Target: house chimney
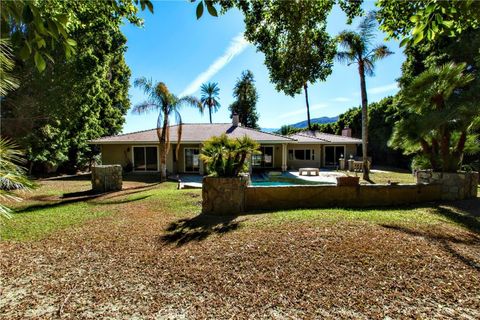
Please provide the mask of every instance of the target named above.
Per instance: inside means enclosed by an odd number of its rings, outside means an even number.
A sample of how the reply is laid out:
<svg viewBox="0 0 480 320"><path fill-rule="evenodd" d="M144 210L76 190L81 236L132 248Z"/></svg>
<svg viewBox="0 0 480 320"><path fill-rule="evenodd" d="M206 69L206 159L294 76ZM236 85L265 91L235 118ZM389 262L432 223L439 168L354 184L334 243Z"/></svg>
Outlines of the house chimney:
<svg viewBox="0 0 480 320"><path fill-rule="evenodd" d="M347 137L352 137L352 132L351 128L349 128L348 126L346 127L342 130L342 134L340 135Z"/></svg>
<svg viewBox="0 0 480 320"><path fill-rule="evenodd" d="M235 113L232 116L232 126L237 127L242 125L239 122L239 115Z"/></svg>

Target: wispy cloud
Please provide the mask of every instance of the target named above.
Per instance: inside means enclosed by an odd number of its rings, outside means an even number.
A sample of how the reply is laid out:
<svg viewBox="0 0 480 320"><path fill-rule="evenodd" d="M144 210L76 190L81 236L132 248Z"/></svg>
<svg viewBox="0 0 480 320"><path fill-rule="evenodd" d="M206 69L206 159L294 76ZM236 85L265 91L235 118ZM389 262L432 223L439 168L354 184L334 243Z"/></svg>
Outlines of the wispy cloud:
<svg viewBox="0 0 480 320"><path fill-rule="evenodd" d="M245 38L243 37L243 33L241 33L233 38L230 43L229 47L225 50L224 54L218 58L203 72L198 75L182 92L180 96L190 95L196 92L200 88L201 84L209 80L217 73L223 68L236 56L242 53L246 49L249 44Z"/></svg>
<svg viewBox="0 0 480 320"><path fill-rule="evenodd" d="M353 100L351 98L343 97L337 97L332 99L331 100L331 101L338 102L348 102Z"/></svg>
<svg viewBox="0 0 480 320"><path fill-rule="evenodd" d="M306 114L306 106L302 108L291 112L284 113L278 116L279 119L287 118L303 114L307 115ZM328 107L328 105L326 104L317 104L310 106L310 112Z"/></svg>
<svg viewBox="0 0 480 320"><path fill-rule="evenodd" d="M371 94L377 94L384 93L396 90L398 89L398 84L396 83L391 83L391 84L383 86L375 87L368 89L368 93Z"/></svg>

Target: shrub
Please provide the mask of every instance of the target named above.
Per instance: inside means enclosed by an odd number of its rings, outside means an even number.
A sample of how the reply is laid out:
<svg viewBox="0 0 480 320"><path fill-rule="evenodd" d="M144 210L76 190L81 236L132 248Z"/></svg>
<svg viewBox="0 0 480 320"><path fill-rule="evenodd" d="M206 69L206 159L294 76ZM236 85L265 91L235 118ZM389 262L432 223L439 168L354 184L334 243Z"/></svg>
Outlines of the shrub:
<svg viewBox="0 0 480 320"><path fill-rule="evenodd" d="M201 151L200 159L206 164L207 171L211 176L224 177L238 177L240 173L248 171L247 158L253 154L258 153L259 145L257 142L246 136L234 139L230 138L225 133L220 136L213 137L206 141Z"/></svg>

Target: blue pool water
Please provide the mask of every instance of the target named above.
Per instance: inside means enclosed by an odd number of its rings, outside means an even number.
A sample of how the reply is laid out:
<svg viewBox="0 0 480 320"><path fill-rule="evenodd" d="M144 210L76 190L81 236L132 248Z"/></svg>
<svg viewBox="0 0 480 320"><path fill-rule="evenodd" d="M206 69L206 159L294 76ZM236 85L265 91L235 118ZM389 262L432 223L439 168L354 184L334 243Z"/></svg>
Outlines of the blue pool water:
<svg viewBox="0 0 480 320"><path fill-rule="evenodd" d="M254 186L286 186L299 185L291 182L275 181L251 181L251 185Z"/></svg>

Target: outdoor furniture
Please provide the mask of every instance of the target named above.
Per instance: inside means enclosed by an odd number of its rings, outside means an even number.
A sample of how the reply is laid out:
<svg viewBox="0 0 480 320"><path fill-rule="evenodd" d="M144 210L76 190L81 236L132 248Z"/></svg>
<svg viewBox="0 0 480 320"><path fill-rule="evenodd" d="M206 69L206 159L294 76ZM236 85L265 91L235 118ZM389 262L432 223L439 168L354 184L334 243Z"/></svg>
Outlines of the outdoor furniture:
<svg viewBox="0 0 480 320"><path fill-rule="evenodd" d="M299 171L299 175L303 175L303 173L306 173L308 177L309 176L314 175L319 176L319 169L317 168L300 168Z"/></svg>
<svg viewBox="0 0 480 320"><path fill-rule="evenodd" d="M363 170L363 161L353 161L353 171L358 172L364 171ZM369 159L368 164L368 168L370 171L371 166L371 162Z"/></svg>

